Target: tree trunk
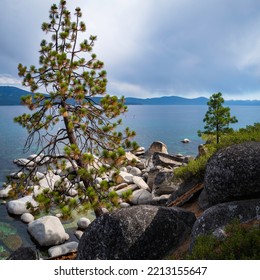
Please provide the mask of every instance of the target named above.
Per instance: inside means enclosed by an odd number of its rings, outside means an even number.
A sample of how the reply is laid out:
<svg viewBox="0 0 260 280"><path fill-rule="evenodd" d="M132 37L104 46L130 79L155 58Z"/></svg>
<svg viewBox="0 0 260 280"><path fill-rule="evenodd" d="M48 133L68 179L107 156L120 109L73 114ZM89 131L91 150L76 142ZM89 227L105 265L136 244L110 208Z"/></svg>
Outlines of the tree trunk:
<svg viewBox="0 0 260 280"><path fill-rule="evenodd" d="M73 144L77 146L78 148L78 146L75 135L74 134L73 130L69 128L69 122L68 117L64 116L63 118L66 129L68 136L70 144ZM93 209L96 217L98 217L102 215L103 213L102 208L98 206ZM78 167L82 168L86 168L85 167L83 163L81 158L79 158L76 162L78 166ZM89 187L89 183L87 181L83 180L84 185L86 189ZM91 198L90 199L89 197L89 201L93 206L94 202ZM62 106L66 109L66 104L62 102Z"/></svg>

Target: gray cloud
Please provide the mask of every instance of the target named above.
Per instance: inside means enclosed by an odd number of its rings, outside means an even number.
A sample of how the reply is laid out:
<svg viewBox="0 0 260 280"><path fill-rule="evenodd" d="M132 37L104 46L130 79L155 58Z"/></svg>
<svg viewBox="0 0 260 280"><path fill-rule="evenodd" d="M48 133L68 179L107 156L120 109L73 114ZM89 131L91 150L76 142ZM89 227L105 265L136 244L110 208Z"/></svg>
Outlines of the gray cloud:
<svg viewBox="0 0 260 280"><path fill-rule="evenodd" d="M105 0L73 1L67 0L69 7L81 6L89 33L99 35L95 50L100 59L104 61L109 74L109 91L118 95L147 97L173 94L187 96L208 96L214 92L221 91L229 98L260 98L259 84L260 76L260 2L256 0L163 0L159 1L151 0ZM1 2L3 12L0 18L0 33L1 37L0 54L0 77L8 74L16 79L17 63L22 62L26 65L31 64L37 64L39 43L44 36L40 29L41 23L48 18L48 10L53 1L49 0L30 0L24 1L14 0L10 1L5 0Z"/></svg>

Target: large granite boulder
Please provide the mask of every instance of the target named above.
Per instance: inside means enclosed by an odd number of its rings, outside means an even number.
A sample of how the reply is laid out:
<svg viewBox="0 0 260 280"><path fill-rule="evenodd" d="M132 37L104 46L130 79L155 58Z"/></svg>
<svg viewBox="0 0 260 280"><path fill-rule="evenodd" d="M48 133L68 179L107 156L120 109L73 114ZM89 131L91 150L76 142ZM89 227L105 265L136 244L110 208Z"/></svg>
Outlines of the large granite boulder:
<svg viewBox="0 0 260 280"><path fill-rule="evenodd" d="M154 142L153 142L149 148L145 153L144 155L147 157L149 157L155 153L156 152L165 153L163 154L168 154L166 143L165 145L164 143L160 141L156 141Z"/></svg>
<svg viewBox="0 0 260 280"><path fill-rule="evenodd" d="M192 227L196 219L193 213L177 208L169 208L147 205L143 206L136 206L117 210L114 212L105 214L93 221L84 233L79 242L77 258L81 260L90 259L119 259L123 260L132 259L160 259L166 256L171 251L177 247L190 233Z"/></svg>
<svg viewBox="0 0 260 280"><path fill-rule="evenodd" d="M32 222L28 225L28 230L31 235L37 242L40 246L48 246L57 245L62 243L68 240L69 236L65 231L63 226L59 219L57 217L53 216L44 216Z"/></svg>
<svg viewBox="0 0 260 280"><path fill-rule="evenodd" d="M194 225L192 231L192 240L191 244L194 244L195 238L200 235L210 233L215 231L224 227L235 219L237 219L241 222L245 222L256 219L260 219L260 199L254 199L250 200L244 200L240 201L228 202L220 204L213 206L206 210L204 212L197 220Z"/></svg>
<svg viewBox="0 0 260 280"><path fill-rule="evenodd" d="M165 169L163 169L159 171L155 177L153 184L153 194L156 196L160 196L166 194L170 194L176 191L179 187L178 185L173 182L174 175L173 170Z"/></svg>
<svg viewBox="0 0 260 280"><path fill-rule="evenodd" d="M220 150L212 156L207 165L204 182L204 186L206 194L209 205L213 205L224 202L252 198L260 198L260 142L249 142L235 145Z"/></svg>

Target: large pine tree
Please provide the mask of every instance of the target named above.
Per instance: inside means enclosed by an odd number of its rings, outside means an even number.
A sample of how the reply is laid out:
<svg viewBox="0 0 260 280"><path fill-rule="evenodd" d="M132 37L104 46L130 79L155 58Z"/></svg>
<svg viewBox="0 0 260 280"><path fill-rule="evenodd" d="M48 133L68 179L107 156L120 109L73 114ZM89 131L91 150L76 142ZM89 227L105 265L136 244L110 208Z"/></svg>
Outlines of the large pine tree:
<svg viewBox="0 0 260 280"><path fill-rule="evenodd" d="M104 63L97 59L93 51L96 36L92 36L79 43L80 33L84 33L86 29L85 23L81 21L82 13L80 8L76 8L73 16L66 6L66 1L61 0L58 6L52 5L49 14L50 21L42 24L42 29L46 34L46 39L42 40L40 47L39 67L33 66L28 67L18 64L19 77L23 77L23 85L30 88L32 94L23 97L22 102L33 112L29 114L24 114L14 119L28 130L29 134L26 144L26 148L30 148L33 143L37 143L39 147L37 156L38 162L16 187L25 192L29 189L28 183L35 174L39 165L48 164L50 168L61 168L65 174L66 184L73 184L78 183L78 199L67 200L66 193L70 187L61 188L62 182L54 189L46 190L36 198L41 203L50 206L56 204L65 210L73 206L81 206L87 203L94 209L96 216L102 215L101 207L108 203L116 202L112 194L108 194L108 185L106 181L95 183L95 178L113 169L126 148L130 148L132 143L129 139L136 134L127 128L124 132L117 128L121 121L118 117L127 110L122 99L105 94L107 82L106 73L103 69ZM66 162L71 162L70 170L66 169ZM97 96L104 96L101 100L96 99Z"/></svg>

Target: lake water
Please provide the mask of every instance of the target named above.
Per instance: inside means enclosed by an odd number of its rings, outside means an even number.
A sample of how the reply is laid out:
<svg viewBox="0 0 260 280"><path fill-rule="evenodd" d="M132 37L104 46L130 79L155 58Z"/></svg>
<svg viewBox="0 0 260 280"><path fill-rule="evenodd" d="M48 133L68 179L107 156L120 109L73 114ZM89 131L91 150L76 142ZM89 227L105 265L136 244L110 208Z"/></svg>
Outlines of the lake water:
<svg viewBox="0 0 260 280"><path fill-rule="evenodd" d="M147 150L152 142L158 140L163 142L167 145L169 153L175 154L179 153L196 156L198 145L204 142L196 135L199 129L203 130L204 125L202 121L207 110L207 106L133 106L128 106L128 112L122 117L124 126L128 126L137 133L136 140L140 146L144 146ZM14 117L27 111L23 106L0 106L0 189L7 175L17 169L13 163L13 159L25 156L35 152L36 147L33 147L29 153L23 154L23 146L25 143L27 135L26 129L13 122ZM238 122L231 127L238 128L253 124L260 121L260 106L230 106L231 110L231 115L236 115ZM10 224L16 229L19 235L23 237L23 241L24 245L33 244L26 232L27 226L22 223L17 217L10 217L7 213L4 205L0 205L0 228L2 223ZM180 143L183 138L189 138L192 142L188 144ZM0 248L1 246L1 237L0 239Z"/></svg>

